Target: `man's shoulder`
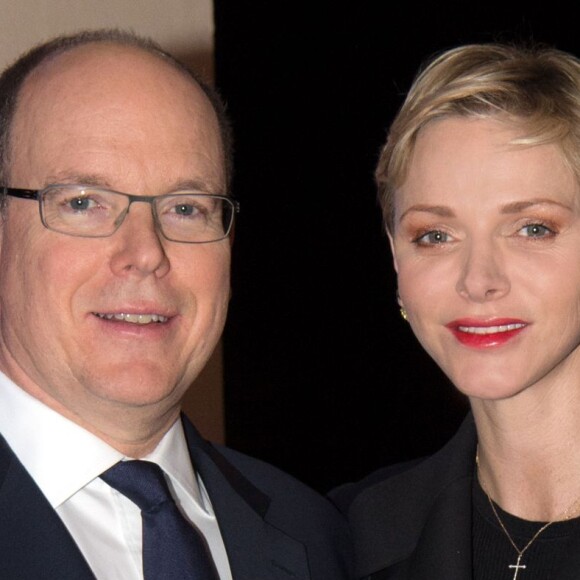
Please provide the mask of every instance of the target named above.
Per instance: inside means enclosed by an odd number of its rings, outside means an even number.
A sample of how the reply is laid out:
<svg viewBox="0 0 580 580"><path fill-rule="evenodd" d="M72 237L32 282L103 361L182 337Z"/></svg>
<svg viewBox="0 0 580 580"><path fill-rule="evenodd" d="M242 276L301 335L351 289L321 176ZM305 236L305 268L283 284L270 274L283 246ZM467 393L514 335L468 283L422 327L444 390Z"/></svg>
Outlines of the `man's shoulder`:
<svg viewBox="0 0 580 580"><path fill-rule="evenodd" d="M230 447L223 445L213 444L213 447L246 476L252 478L252 477L264 482L271 481L273 485L281 484L298 485L296 486L307 488L307 486L286 472L267 462L257 458L238 451Z"/></svg>
<svg viewBox="0 0 580 580"><path fill-rule="evenodd" d="M286 507L287 511L307 509L313 510L312 515L318 512L332 519L342 517L336 508L323 496L298 479L269 463L233 449L227 446L209 442L202 438L189 421L185 420L186 435L192 453L196 447L202 450L202 455L197 455L198 459L208 458L213 465L217 466L222 475L246 497L250 497L258 507L267 497L270 509L278 504ZM203 465L197 465L201 470L201 474L204 478L207 473L203 469ZM196 458L193 454L194 463Z"/></svg>
<svg viewBox="0 0 580 580"><path fill-rule="evenodd" d="M291 475L268 463L223 446L210 444L213 449L212 455L220 464L222 470L227 467L236 471L242 477L229 477L230 482L235 481L240 497L251 498L255 508L261 506L256 493L266 501L261 512L264 521L286 537L299 541L306 549L311 578L325 578L339 579L350 578L352 561L352 543L346 519L328 499Z"/></svg>
<svg viewBox="0 0 580 580"><path fill-rule="evenodd" d="M297 510L307 508L312 516L318 513L322 516L333 519L341 517L335 507L323 496L293 476L269 463L224 446L214 445L215 449L242 474L249 481L269 497L274 507L278 502L281 506L285 506L290 510Z"/></svg>

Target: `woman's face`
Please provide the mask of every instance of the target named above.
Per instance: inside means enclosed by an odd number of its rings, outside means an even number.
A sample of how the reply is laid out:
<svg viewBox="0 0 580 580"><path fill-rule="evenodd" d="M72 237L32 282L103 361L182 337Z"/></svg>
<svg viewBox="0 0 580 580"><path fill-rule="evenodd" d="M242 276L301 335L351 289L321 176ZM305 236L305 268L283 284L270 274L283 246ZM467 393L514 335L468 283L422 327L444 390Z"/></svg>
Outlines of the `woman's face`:
<svg viewBox="0 0 580 580"><path fill-rule="evenodd" d="M395 196L395 223L391 239L398 279L400 296L418 340L460 390L474 398L503 399L538 385L558 381L578 382L580 364L580 188L556 144L516 148L509 143L521 134L511 125L492 119L449 118L428 124L420 133L407 178Z"/></svg>

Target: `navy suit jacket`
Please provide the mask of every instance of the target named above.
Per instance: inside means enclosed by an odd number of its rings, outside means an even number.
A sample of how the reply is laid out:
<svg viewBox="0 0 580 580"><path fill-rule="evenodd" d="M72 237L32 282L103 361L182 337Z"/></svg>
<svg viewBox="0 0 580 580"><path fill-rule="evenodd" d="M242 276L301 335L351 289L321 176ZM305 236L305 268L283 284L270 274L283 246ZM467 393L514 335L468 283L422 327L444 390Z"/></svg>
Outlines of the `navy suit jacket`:
<svg viewBox="0 0 580 580"><path fill-rule="evenodd" d="M184 426L192 462L204 481L220 526L234 580L341 580L350 578L351 550L349 534L342 517L329 502L302 484L271 466L228 449L215 446L203 440L188 420L184 418ZM70 580L94 580L94 576L66 528L4 439L0 435L0 579L5 580Z"/></svg>

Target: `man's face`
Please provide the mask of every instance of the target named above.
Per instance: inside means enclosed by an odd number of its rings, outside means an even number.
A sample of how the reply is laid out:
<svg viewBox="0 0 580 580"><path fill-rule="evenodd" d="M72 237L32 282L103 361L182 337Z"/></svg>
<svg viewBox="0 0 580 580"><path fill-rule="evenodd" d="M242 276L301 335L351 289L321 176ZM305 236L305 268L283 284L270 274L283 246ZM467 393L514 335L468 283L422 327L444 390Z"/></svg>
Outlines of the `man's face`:
<svg viewBox="0 0 580 580"><path fill-rule="evenodd" d="M184 244L166 241L156 232L149 203L134 203L119 230L109 238L77 238L46 230L40 221L37 201L10 199L0 235L0 368L29 393L98 434L124 415L129 423L137 416L175 417L183 393L207 361L222 331L229 294L230 240L206 244ZM215 113L198 86L162 61L133 48L96 44L75 49L43 65L24 83L11 135L10 186L39 189L53 183L88 183L123 192L152 196L184 189L200 189L209 193L225 193L223 155ZM168 320L142 325L106 316L124 314L158 314Z"/></svg>

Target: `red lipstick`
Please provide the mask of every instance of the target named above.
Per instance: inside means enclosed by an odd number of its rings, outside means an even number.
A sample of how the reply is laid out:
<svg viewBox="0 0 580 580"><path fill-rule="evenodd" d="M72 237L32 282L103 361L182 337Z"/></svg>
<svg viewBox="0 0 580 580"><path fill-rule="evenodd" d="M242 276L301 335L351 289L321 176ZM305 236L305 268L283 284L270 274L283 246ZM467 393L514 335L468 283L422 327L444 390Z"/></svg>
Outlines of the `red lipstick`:
<svg viewBox="0 0 580 580"><path fill-rule="evenodd" d="M472 319L460 319L450 322L446 326L453 334L460 343L471 348L482 349L493 347L502 346L517 336L528 326L527 322L517 319L499 318L484 321Z"/></svg>

